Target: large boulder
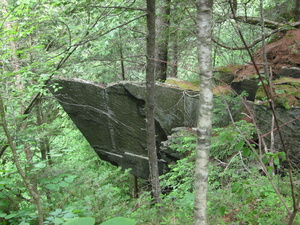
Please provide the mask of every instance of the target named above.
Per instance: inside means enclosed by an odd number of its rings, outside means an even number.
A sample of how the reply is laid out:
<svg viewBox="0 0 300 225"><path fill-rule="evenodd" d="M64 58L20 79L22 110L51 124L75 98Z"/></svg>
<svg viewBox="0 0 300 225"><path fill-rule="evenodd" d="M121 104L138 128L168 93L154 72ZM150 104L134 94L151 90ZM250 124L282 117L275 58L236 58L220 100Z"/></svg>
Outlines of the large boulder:
<svg viewBox="0 0 300 225"><path fill-rule="evenodd" d="M248 77L242 80L238 80L234 81L231 83L231 87L236 93L240 95L241 94L244 92L248 93L247 94L247 100L252 101L256 100L255 99L255 96L258 88L258 84L260 82L256 79L253 79Z"/></svg>
<svg viewBox="0 0 300 225"><path fill-rule="evenodd" d="M137 176L147 179L149 175L148 159L148 155L146 147L146 127L144 106L145 107L146 88L144 83L123 82L112 84L107 86L79 79L70 79L56 78L50 82L50 88L56 98L99 156L102 159L110 162L115 165L121 166L125 169L132 168L132 173ZM198 105L198 96L196 92L183 90L179 88L169 85L157 84L155 88L155 114L157 147L171 134L174 127L192 127L196 126L196 122ZM166 162L158 154L159 162L159 168L161 175L166 168Z"/></svg>
<svg viewBox="0 0 300 225"><path fill-rule="evenodd" d="M126 82L115 83L107 86L100 84L78 79L73 79L55 78L50 83L50 89L56 98L94 149L100 158L125 169L131 168L133 174L139 177L147 179L149 176L149 170L148 153L146 147L146 136L145 107L146 87L144 83ZM194 132L193 129L188 129L196 126L198 106L198 93L195 91L185 90L172 85L158 83L155 88L155 115L157 150L162 143L161 151L158 152L159 164L159 170L161 174L167 171L167 164L179 159L183 156L174 152L169 147L170 140L182 134L183 129L189 132ZM277 107L276 110L279 123L285 142L287 148L293 158L293 162L300 162L300 156L299 148L300 144L300 108L296 103L293 108L289 108ZM254 110L256 122L262 133L266 133L270 132L272 119L270 110L267 106L255 104L250 107ZM283 151L277 131L275 131L275 148L279 151ZM268 133L267 139L271 136ZM283 80L277 85L282 84Z"/></svg>
<svg viewBox="0 0 300 225"><path fill-rule="evenodd" d="M280 131L282 135L285 147L288 152L290 157L293 162L299 165L300 161L300 153L299 149L300 143L300 108L289 109L289 110L280 107L276 107L276 113L277 119L280 127ZM257 123L261 132L265 137L267 141L267 145L270 146L271 140L271 133L272 129L274 130L273 135L274 133L274 149L277 151L283 151L283 145L281 141L279 132L276 130L276 126L272 128L272 112L270 108L266 106L260 105L254 105L253 107L256 120Z"/></svg>
<svg viewBox="0 0 300 225"><path fill-rule="evenodd" d="M274 102L275 106L287 109L298 108L300 108L300 78L283 77L272 82L272 95ZM266 95L264 90L262 86L260 86L257 91L255 98L256 103L257 102L265 104L263 105L268 105L268 103Z"/></svg>
<svg viewBox="0 0 300 225"><path fill-rule="evenodd" d="M278 72L278 76L283 77L299 78L300 78L300 68L298 67L289 67L283 66Z"/></svg>

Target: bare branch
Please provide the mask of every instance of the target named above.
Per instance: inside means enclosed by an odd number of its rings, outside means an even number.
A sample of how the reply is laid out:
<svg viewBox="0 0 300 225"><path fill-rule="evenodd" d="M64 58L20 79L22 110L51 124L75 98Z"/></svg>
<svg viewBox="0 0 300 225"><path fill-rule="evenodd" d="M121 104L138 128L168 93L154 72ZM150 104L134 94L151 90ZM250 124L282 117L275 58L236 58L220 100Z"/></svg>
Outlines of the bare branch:
<svg viewBox="0 0 300 225"><path fill-rule="evenodd" d="M214 39L212 39L213 42L221 47L232 50L247 50L245 49L250 48L254 47L254 46L262 41L262 37L259 37L250 44L246 46L235 47L231 47L226 45L219 42ZM274 30L268 34L265 35L265 38L267 38L274 34L284 30L287 28L285 27L281 27L279 28L275 30Z"/></svg>
<svg viewBox="0 0 300 225"><path fill-rule="evenodd" d="M129 10L142 11L146 11L146 9L144 8L134 8L130 7L114 6L99 6L93 5L92 7L96 8L111 9L120 9Z"/></svg>
<svg viewBox="0 0 300 225"><path fill-rule="evenodd" d="M148 14L143 14L139 16L122 24L119 25L98 35L92 38L85 40L80 41L72 46L80 46L85 44L91 41L97 40L99 38L106 35L107 34L117 29L127 25L128 24L143 17L147 15Z"/></svg>

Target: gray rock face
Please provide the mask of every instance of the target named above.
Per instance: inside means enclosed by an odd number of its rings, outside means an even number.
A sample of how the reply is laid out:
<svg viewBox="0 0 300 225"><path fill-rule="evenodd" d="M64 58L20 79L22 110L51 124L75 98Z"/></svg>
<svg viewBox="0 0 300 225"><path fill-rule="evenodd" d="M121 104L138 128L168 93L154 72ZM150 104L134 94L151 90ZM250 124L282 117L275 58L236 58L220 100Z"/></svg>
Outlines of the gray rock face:
<svg viewBox="0 0 300 225"><path fill-rule="evenodd" d="M148 156L146 148L146 134L145 111L144 113L146 90L145 84L129 82L124 82L113 84L107 86L78 79L69 79L57 78L50 83L55 84L58 88L55 93L53 87L50 87L54 95L59 102L99 156L101 158L115 165L121 166L125 169L132 168L132 173L139 177L147 179L149 175ZM164 143L158 155L160 173L165 172L168 163L183 157L177 153L172 152L165 141L169 138L178 136L179 133L187 127L196 127L198 104L198 92L186 91L175 87L157 83L155 95L155 111L157 149ZM278 120L282 126L282 131L286 145L294 162L300 162L300 153L299 149L300 143L300 108L288 109L276 108ZM271 112L267 107L260 105L254 105L253 107L257 122L259 127L263 133L269 132L271 128ZM282 146L279 139L278 132L275 132L275 149L282 152ZM193 129L187 129L189 132Z"/></svg>
<svg viewBox="0 0 300 225"><path fill-rule="evenodd" d="M260 82L256 79L243 79L245 80L237 81L233 81L231 84L231 88L237 92L237 94L241 94L244 90L245 91L248 93L247 100L252 101L256 100L255 99L256 92L258 88L258 83Z"/></svg>
<svg viewBox="0 0 300 225"><path fill-rule="evenodd" d="M50 87L56 98L99 156L102 159L124 168L132 168L132 173L137 176L147 179L149 175L148 158L148 154L146 148L146 128L144 106L145 108L145 85L140 83L125 82L113 84L106 87L100 84L90 82L78 79L66 79L60 78L52 81L51 84L55 84L59 88L56 92ZM162 85L156 85L155 104L155 113L157 141L157 146L171 134L171 130L175 127L191 127L196 126L198 99L197 93L190 91L185 91L174 87ZM161 174L166 168L166 161L161 159L159 154L159 168Z"/></svg>
<svg viewBox="0 0 300 225"><path fill-rule="evenodd" d="M287 110L283 108L276 108L276 116L277 116L280 128L284 141L284 143L291 159L295 163L300 163L300 153L299 149L300 143L300 109L298 108ZM266 136L268 146L270 146L270 137L271 139L270 133L272 125L272 113L270 109L266 106L262 106L254 105L254 111L256 120L259 127L263 134L269 133ZM276 151L283 151L283 146L280 140L280 137L278 131L274 131L274 147Z"/></svg>
<svg viewBox="0 0 300 225"><path fill-rule="evenodd" d="M298 67L283 67L278 71L278 75L281 77L285 77L300 78L300 68Z"/></svg>

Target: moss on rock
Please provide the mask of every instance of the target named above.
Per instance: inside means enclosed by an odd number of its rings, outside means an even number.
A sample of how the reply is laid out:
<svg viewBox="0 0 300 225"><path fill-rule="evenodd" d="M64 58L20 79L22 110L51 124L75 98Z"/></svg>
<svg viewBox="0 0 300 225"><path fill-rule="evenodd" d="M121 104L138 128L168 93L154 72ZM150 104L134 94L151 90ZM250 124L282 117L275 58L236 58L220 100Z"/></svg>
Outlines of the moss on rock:
<svg viewBox="0 0 300 225"><path fill-rule="evenodd" d="M272 88L272 92L274 99L275 106L277 106L282 107L286 109L295 108L300 108L300 79L286 77L274 81L273 84ZM260 86L257 91L255 99L258 102L264 105L267 105L267 98L264 91L262 86Z"/></svg>

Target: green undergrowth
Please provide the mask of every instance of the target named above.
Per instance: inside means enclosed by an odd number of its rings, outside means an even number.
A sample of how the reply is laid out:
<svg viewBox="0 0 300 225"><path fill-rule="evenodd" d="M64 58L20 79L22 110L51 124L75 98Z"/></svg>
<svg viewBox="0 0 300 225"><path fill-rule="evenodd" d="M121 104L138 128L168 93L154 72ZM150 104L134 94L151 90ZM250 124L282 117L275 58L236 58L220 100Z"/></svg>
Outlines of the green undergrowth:
<svg viewBox="0 0 300 225"><path fill-rule="evenodd" d="M171 148L187 156L170 165L170 172L160 177L162 189L170 191L162 195L162 205L154 205L148 184L143 180L138 180L139 188L139 198L133 198L133 177L129 171L124 171L99 159L82 136L72 127L63 131L73 136L71 143L59 138L53 140L52 166L47 166L42 162L36 165L31 173L36 178L44 209L45 223L51 225L76 224L83 221L87 221L91 224L112 224L116 221L132 224L152 225L159 224L193 224L194 175L196 136L192 133L186 132L171 143ZM243 133L237 132L235 128L231 125L222 128L214 129L213 133L209 171L208 214L209 224L286 224L287 218L287 213L267 178L259 173L258 169L254 164L254 156L243 139L252 139L254 132L253 126L241 120L236 125ZM13 166L7 164L1 168L0 199L0 224L25 225L37 224L36 209L30 201L22 200L19 194L22 193L22 198L28 198L28 194ZM291 206L290 187L287 177L281 177L273 176L275 183L290 208ZM296 223L300 223L300 219L296 217ZM77 146L72 149L68 146Z"/></svg>
<svg viewBox="0 0 300 225"><path fill-rule="evenodd" d="M253 138L254 132L253 125L245 123L245 121L240 121L235 125L243 132L239 133L233 126L215 129L212 140L211 157L209 171L208 215L210 224L287 224L287 212L268 179L260 174L258 168L254 163L255 156L247 146L244 140ZM193 224L193 202L194 196L193 192L194 154L194 150L196 142L196 137L192 134L189 136L178 136L179 140L174 140L174 150L191 152L188 157L179 160L174 164L170 166L171 171L161 177L163 186L171 186L175 189L168 195L164 196L163 200L167 208L166 212L173 212L169 217L169 222L164 224ZM282 177L275 175L273 177L276 185L282 194L283 199L287 202L289 207L292 207L289 182L287 177ZM296 217L296 223L300 222ZM170 223L175 220L177 223Z"/></svg>

